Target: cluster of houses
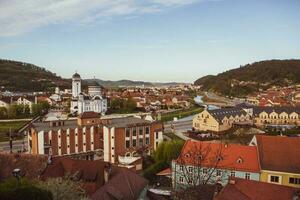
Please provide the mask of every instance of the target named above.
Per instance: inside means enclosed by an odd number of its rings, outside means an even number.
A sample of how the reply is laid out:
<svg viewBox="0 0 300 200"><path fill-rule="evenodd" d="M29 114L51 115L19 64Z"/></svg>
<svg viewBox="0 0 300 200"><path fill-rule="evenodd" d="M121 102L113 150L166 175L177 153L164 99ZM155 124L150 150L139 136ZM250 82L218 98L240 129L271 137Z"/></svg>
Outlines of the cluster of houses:
<svg viewBox="0 0 300 200"><path fill-rule="evenodd" d="M212 110L205 110L198 114L193 118L193 128L198 131L202 131L221 132L230 130L233 126L238 125L254 125L258 127L273 126L282 127L280 126L289 127L298 127L300 124L300 107L269 107L251 106L244 104L240 104L235 107L229 108L224 108Z"/></svg>
<svg viewBox="0 0 300 200"><path fill-rule="evenodd" d="M255 135L249 145L227 144L187 140L178 158L172 161L172 167L166 175L171 176L174 190L185 190L188 188L194 188L199 185L219 185L223 188L219 194L215 195L217 200L226 199L292 199L294 196L300 198L300 158L299 160L300 149L296 147L300 145L300 138L277 136L273 136ZM258 189L260 187L264 187L266 192L269 190L273 191L273 194L267 193ZM235 195L243 196L248 194L248 198L238 198ZM239 188L240 184L244 185L238 193L235 187ZM281 191L285 194L280 195Z"/></svg>
<svg viewBox="0 0 300 200"><path fill-rule="evenodd" d="M300 85L295 85L297 86L280 88L275 87L265 90L267 91L262 91L256 94L251 95L247 96L246 101L247 102L254 105L261 106L300 106Z"/></svg>
<svg viewBox="0 0 300 200"><path fill-rule="evenodd" d="M144 88L127 88L120 91L111 90L107 92L107 96L110 100L117 99L131 99L136 102L137 108L147 112L152 111L157 111L166 109L179 108L187 108L191 106L192 99L187 92L190 88L183 86L173 86L175 87L161 88L156 87Z"/></svg>

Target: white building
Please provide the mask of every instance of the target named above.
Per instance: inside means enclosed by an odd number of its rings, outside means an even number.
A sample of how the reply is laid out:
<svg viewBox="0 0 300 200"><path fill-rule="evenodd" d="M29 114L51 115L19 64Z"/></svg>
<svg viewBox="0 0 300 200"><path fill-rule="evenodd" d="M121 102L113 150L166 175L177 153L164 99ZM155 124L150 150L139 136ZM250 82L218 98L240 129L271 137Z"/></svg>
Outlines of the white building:
<svg viewBox="0 0 300 200"><path fill-rule="evenodd" d="M88 94L84 94L81 90L81 78L79 74L75 73L72 78L72 92L71 109L70 107L71 113L75 113L79 114L88 111L92 111L98 113L104 114L107 110L107 99L102 96L101 90L101 86L95 81L88 86Z"/></svg>

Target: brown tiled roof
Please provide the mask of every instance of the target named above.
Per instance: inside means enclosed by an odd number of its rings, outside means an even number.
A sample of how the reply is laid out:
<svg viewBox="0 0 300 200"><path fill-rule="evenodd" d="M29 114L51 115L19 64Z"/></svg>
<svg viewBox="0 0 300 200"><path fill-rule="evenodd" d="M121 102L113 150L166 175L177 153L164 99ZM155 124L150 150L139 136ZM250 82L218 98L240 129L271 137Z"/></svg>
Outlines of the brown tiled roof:
<svg viewBox="0 0 300 200"><path fill-rule="evenodd" d="M296 188L262 182L250 180L235 178L233 183L229 183L214 199L215 200L236 200L234 199L243 200L285 200L292 199L293 195L297 190Z"/></svg>
<svg viewBox="0 0 300 200"><path fill-rule="evenodd" d="M294 173L300 173L300 138L293 137L271 136L256 135L258 149L260 162L261 166L261 169L266 170L285 172Z"/></svg>
<svg viewBox="0 0 300 200"><path fill-rule="evenodd" d="M21 170L21 174L26 177L31 179L38 178L41 173L43 172L47 165L47 161L48 157L43 155L39 155L19 154L15 154L1 153L0 156L0 181L7 178L12 176L12 171L17 168Z"/></svg>
<svg viewBox="0 0 300 200"><path fill-rule="evenodd" d="M148 183L147 180L126 168L114 168L112 175L109 181L102 187L95 192L91 197L92 200L113 200L118 199L127 200L138 199L138 198Z"/></svg>
<svg viewBox="0 0 300 200"><path fill-rule="evenodd" d="M82 186L88 194L92 194L99 188L104 184L104 167L106 163L100 160L94 161L80 160L76 160L68 158L61 157L59 158L53 158L52 163L49 165L47 167L42 175L42 179L61 177L68 175L73 176L77 180L82 182Z"/></svg>
<svg viewBox="0 0 300 200"><path fill-rule="evenodd" d="M90 111L89 112L85 112L80 114L79 117L81 119L97 118L99 118L100 117L98 113Z"/></svg>

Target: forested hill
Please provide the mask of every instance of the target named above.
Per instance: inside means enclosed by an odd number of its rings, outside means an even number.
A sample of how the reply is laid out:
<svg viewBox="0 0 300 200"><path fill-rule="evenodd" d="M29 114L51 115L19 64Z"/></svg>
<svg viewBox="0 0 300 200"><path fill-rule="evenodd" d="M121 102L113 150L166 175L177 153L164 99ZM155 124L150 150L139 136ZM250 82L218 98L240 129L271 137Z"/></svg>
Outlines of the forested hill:
<svg viewBox="0 0 300 200"><path fill-rule="evenodd" d="M204 90L213 91L224 95L235 96L244 96L253 92L258 91L259 88L265 89L275 85L288 85L293 84L300 83L300 60L294 60L270 60L257 62L243 66L238 67L240 68L230 70L219 74L215 76L211 75L203 77L195 81L195 85L202 85Z"/></svg>
<svg viewBox="0 0 300 200"><path fill-rule="evenodd" d="M36 91L53 91L54 87L58 86L62 88L70 87L70 80L64 79L49 71L44 68L35 65L22 62L7 60L0 59L0 90L19 91L25 91L29 92Z"/></svg>

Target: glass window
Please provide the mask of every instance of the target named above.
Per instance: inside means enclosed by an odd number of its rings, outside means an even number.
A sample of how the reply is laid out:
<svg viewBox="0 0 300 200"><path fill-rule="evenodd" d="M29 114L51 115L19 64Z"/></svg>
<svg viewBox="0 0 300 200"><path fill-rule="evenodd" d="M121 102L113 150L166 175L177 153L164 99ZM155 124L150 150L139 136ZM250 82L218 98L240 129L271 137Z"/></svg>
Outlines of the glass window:
<svg viewBox="0 0 300 200"><path fill-rule="evenodd" d="M136 147L136 139L133 139L132 142L132 146L135 147Z"/></svg>
<svg viewBox="0 0 300 200"><path fill-rule="evenodd" d="M135 136L136 136L136 130L137 132L136 127L135 127L133 128L132 129L132 135Z"/></svg>
<svg viewBox="0 0 300 200"><path fill-rule="evenodd" d="M216 172L217 176L221 176L221 170L217 170Z"/></svg>
<svg viewBox="0 0 300 200"><path fill-rule="evenodd" d="M182 183L184 182L184 178L183 177L179 177L179 182Z"/></svg>
<svg viewBox="0 0 300 200"><path fill-rule="evenodd" d="M251 180L250 179L250 173L246 173L245 175L245 179Z"/></svg>
<svg viewBox="0 0 300 200"><path fill-rule="evenodd" d="M128 128L126 128L126 137L130 137L130 129Z"/></svg>
<svg viewBox="0 0 300 200"><path fill-rule="evenodd" d="M130 140L126 140L126 148L130 148Z"/></svg>
<svg viewBox="0 0 300 200"><path fill-rule="evenodd" d="M150 144L150 139L147 137L145 142L147 146L148 145Z"/></svg>
<svg viewBox="0 0 300 200"><path fill-rule="evenodd" d="M139 127L139 135L143 135L143 127Z"/></svg>
<svg viewBox="0 0 300 200"><path fill-rule="evenodd" d="M183 166L180 166L180 171L183 172L183 168L184 170Z"/></svg>
<svg viewBox="0 0 300 200"><path fill-rule="evenodd" d="M145 129L146 134L150 134L150 127L146 127L146 131Z"/></svg>
<svg viewBox="0 0 300 200"><path fill-rule="evenodd" d="M139 138L139 146L143 146L143 138Z"/></svg>
<svg viewBox="0 0 300 200"><path fill-rule="evenodd" d="M230 176L233 177L235 177L235 172L231 172Z"/></svg>
<svg viewBox="0 0 300 200"><path fill-rule="evenodd" d="M203 174L207 174L207 168L204 168L203 170Z"/></svg>
<svg viewBox="0 0 300 200"><path fill-rule="evenodd" d="M189 174L190 173L194 172L193 171L193 167L189 166L191 167L188 167Z"/></svg>
<svg viewBox="0 0 300 200"><path fill-rule="evenodd" d="M300 178L294 178L290 177L289 180L290 185L291 184L295 184L300 185Z"/></svg>
<svg viewBox="0 0 300 200"><path fill-rule="evenodd" d="M277 176L271 176L270 179L270 181L275 183L279 183L279 177Z"/></svg>

